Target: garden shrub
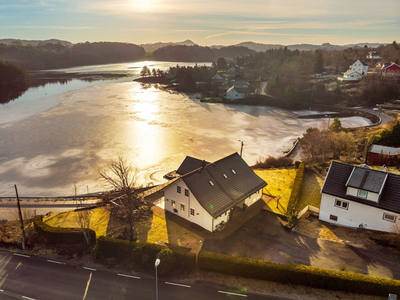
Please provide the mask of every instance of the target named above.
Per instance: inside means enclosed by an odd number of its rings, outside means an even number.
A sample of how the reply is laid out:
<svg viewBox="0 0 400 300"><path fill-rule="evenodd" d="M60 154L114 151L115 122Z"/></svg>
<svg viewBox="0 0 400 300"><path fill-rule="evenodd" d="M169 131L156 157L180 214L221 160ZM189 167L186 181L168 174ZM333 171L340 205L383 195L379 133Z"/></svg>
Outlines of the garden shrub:
<svg viewBox="0 0 400 300"><path fill-rule="evenodd" d="M198 259L198 266L201 270L217 272L235 276L239 276L258 279L278 282L286 284L295 284L332 290L338 290L347 292L387 296L389 293L400 294L400 281L354 273L350 273L341 271L324 269L302 265L290 264L283 264L241 257L234 257L217 253L202 250L199 254Z"/></svg>
<svg viewBox="0 0 400 300"><path fill-rule="evenodd" d="M175 255L174 254L169 248L164 248L157 254L156 258L160 259L160 264L158 267L158 273L161 275L165 275L170 273L173 269L175 265L176 259Z"/></svg>
<svg viewBox="0 0 400 300"><path fill-rule="evenodd" d="M78 244L87 243L83 233L81 229L73 228L52 227L42 221L42 216L35 216L33 220L34 224L35 231L37 232L39 236L43 237L47 243L54 244ZM96 240L96 235L94 231L90 229L84 229L89 232L90 236L90 241L95 242Z"/></svg>

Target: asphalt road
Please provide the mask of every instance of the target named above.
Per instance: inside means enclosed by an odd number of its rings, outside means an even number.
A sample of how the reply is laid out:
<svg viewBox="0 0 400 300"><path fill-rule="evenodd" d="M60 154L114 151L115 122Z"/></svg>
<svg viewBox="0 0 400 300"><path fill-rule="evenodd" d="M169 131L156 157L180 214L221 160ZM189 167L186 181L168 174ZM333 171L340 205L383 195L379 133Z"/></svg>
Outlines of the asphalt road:
<svg viewBox="0 0 400 300"><path fill-rule="evenodd" d="M156 299L155 284L155 278L144 278L139 275L124 273L116 273L109 271L72 266L61 261L49 260L32 256L15 253L14 254L4 251L0 251L0 299L51 300L88 300L105 299L109 300ZM231 291L227 288L205 285L189 285L172 282L159 278L158 282L159 294L158 300L208 299L212 300L217 299L270 299L284 299L270 296L247 294L243 291Z"/></svg>

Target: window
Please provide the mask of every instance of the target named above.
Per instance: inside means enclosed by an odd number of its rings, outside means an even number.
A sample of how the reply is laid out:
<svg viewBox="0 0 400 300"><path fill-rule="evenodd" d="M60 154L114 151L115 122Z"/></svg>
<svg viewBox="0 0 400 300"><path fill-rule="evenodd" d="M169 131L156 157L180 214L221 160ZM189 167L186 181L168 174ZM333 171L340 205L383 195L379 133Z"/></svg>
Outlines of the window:
<svg viewBox="0 0 400 300"><path fill-rule="evenodd" d="M236 174L236 171L233 169L231 170L233 174Z"/></svg>
<svg viewBox="0 0 400 300"><path fill-rule="evenodd" d="M334 215L330 215L329 219L335 221L339 220L338 219L338 217Z"/></svg>
<svg viewBox="0 0 400 300"><path fill-rule="evenodd" d="M172 200L171 198L171 206L174 207L176 206L176 204L175 200Z"/></svg>
<svg viewBox="0 0 400 300"><path fill-rule="evenodd" d="M181 194L181 187L179 186L177 186L177 193Z"/></svg>
<svg viewBox="0 0 400 300"><path fill-rule="evenodd" d="M209 182L211 186L214 186L214 183L210 180Z"/></svg>
<svg viewBox="0 0 400 300"><path fill-rule="evenodd" d="M363 198L367 198L368 192L364 190L358 190L358 196Z"/></svg>
<svg viewBox="0 0 400 300"><path fill-rule="evenodd" d="M337 207L339 207L347 210L349 205L349 203L345 201L341 200L335 199L335 204L333 204Z"/></svg>
<svg viewBox="0 0 400 300"><path fill-rule="evenodd" d="M396 220L396 216L394 215L389 214L385 213L383 215L383 220L390 221L388 222L393 222L393 224Z"/></svg>
<svg viewBox="0 0 400 300"><path fill-rule="evenodd" d="M189 197L189 190L187 189L185 189L185 196Z"/></svg>
<svg viewBox="0 0 400 300"><path fill-rule="evenodd" d="M226 174L223 174L223 176L226 180L228 178Z"/></svg>
<svg viewBox="0 0 400 300"><path fill-rule="evenodd" d="M185 211L185 205L183 204L180 205L180 210L183 211Z"/></svg>
<svg viewBox="0 0 400 300"><path fill-rule="evenodd" d="M190 210L190 215L195 216L195 211L192 207Z"/></svg>

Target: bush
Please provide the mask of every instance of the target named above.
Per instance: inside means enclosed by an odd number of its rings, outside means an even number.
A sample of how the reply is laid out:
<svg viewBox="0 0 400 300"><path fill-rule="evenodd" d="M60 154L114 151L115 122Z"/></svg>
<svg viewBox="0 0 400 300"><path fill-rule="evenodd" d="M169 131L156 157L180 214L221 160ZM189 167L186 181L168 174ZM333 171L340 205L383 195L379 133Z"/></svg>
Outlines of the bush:
<svg viewBox="0 0 400 300"><path fill-rule="evenodd" d="M160 264L158 267L158 273L161 275L165 275L170 273L173 269L175 265L176 259L175 255L173 253L169 248L164 248L166 249L162 249L157 255L156 258L160 259Z"/></svg>
<svg viewBox="0 0 400 300"><path fill-rule="evenodd" d="M253 167L256 168L275 168L291 166L293 165L293 159L290 157L284 157L286 156L276 158L271 156L266 157L268 158L262 158L258 159L256 163Z"/></svg>
<svg viewBox="0 0 400 300"><path fill-rule="evenodd" d="M81 229L73 228L63 228L53 227L43 222L41 216L35 216L33 220L34 224L35 231L37 232L39 236L45 238L46 242L52 244L78 244L87 243L83 233ZM90 229L84 229L89 232L90 236L90 241L95 242L96 240L96 235L94 231Z"/></svg>
<svg viewBox="0 0 400 300"><path fill-rule="evenodd" d="M301 161L297 169L296 176L294 180L292 189L288 203L288 211L294 209L301 190L302 182L304 174L304 163L302 162Z"/></svg>
<svg viewBox="0 0 400 300"><path fill-rule="evenodd" d="M353 273L349 273L340 271L323 269L309 266L290 264L282 264L240 257L233 257L203 250L199 253L198 260L198 265L201 270L217 272L235 276L239 276L264 280L274 281L286 284L295 284L333 290L339 290L347 292L386 296L390 293L400 294L400 281Z"/></svg>
<svg viewBox="0 0 400 300"><path fill-rule="evenodd" d="M196 255L179 247L168 248L168 246L149 243L138 243L101 236L97 242L98 248L96 249L97 253L97 259L106 260L109 258L115 258L118 262L122 262L126 263L128 268L134 269L149 270L154 268L154 262L159 255L166 255L166 251L170 251L174 257L173 262L173 267L170 271L173 269L180 270L191 270L195 268L196 264ZM168 267L164 274L167 275Z"/></svg>

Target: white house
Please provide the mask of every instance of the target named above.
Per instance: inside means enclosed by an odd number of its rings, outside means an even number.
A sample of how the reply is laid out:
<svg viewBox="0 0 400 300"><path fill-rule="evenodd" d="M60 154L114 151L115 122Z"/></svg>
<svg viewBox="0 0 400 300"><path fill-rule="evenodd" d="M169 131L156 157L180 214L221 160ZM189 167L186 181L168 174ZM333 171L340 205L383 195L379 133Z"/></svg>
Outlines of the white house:
<svg viewBox="0 0 400 300"><path fill-rule="evenodd" d="M215 83L220 82L224 82L225 79L219 74L218 73L216 74L212 77L212 82L217 82Z"/></svg>
<svg viewBox="0 0 400 300"><path fill-rule="evenodd" d="M351 65L350 64L349 70L358 72L360 74L363 76L367 76L368 69L368 65L364 63L359 60L358 60Z"/></svg>
<svg viewBox="0 0 400 300"><path fill-rule="evenodd" d="M349 70L345 72L342 77L338 77L338 80L344 82L358 81L362 79L363 76L359 73L356 71Z"/></svg>
<svg viewBox="0 0 400 300"><path fill-rule="evenodd" d="M367 167L355 166L334 161L332 162L321 191L322 194L319 219L331 223L344 226L369 229L388 232L400 230L400 176L395 174L381 171L373 170Z"/></svg>
<svg viewBox="0 0 400 300"><path fill-rule="evenodd" d="M381 59L381 57L380 53L375 51L371 51L371 53L370 51L366 57L368 59Z"/></svg>
<svg viewBox="0 0 400 300"><path fill-rule="evenodd" d="M226 93L226 99L229 100L244 99L246 94L246 89L244 88L238 88L235 86L233 86L227 90Z"/></svg>
<svg viewBox="0 0 400 300"><path fill-rule="evenodd" d="M258 177L240 156L236 152L213 163L197 160L192 158L186 162L186 166L180 169L191 169L202 162L202 166L182 176L164 189L165 209L185 219L202 227L211 232L215 231L216 227L222 222L227 222L230 216L231 210L236 206L240 208L244 208L253 204L262 198L262 188L267 185L265 181Z"/></svg>

